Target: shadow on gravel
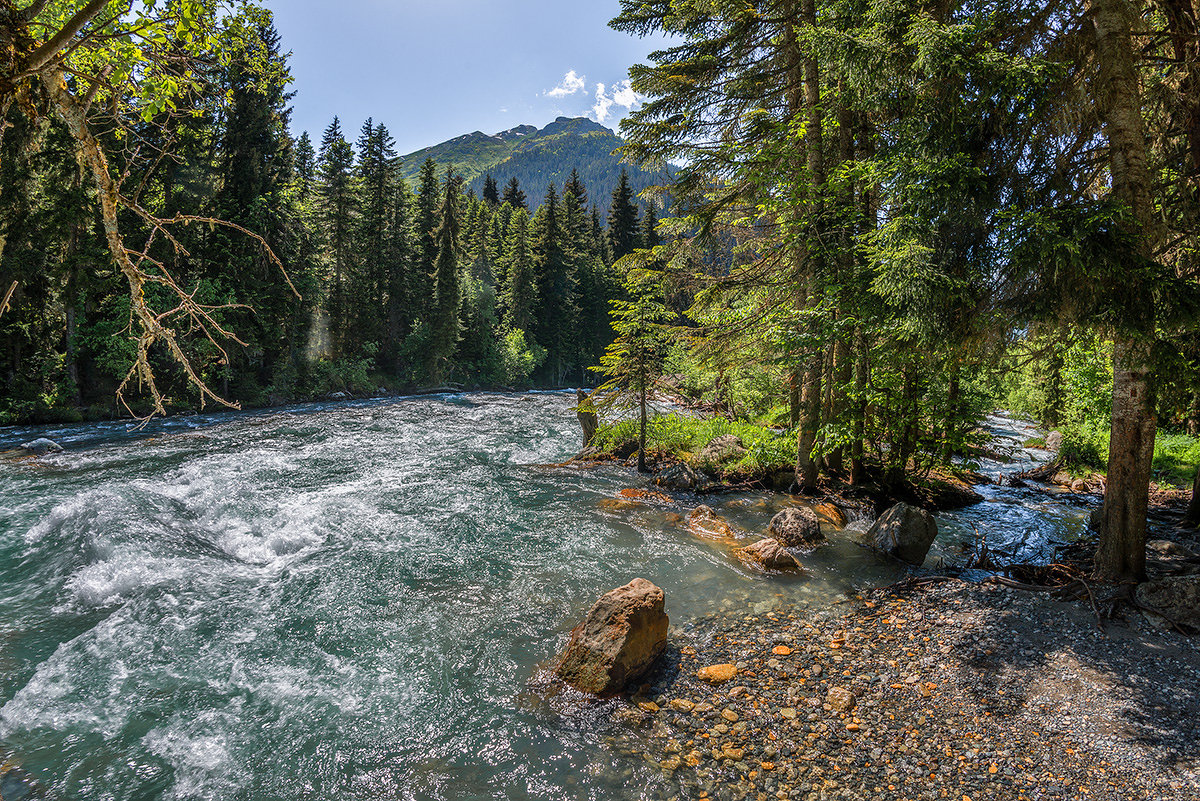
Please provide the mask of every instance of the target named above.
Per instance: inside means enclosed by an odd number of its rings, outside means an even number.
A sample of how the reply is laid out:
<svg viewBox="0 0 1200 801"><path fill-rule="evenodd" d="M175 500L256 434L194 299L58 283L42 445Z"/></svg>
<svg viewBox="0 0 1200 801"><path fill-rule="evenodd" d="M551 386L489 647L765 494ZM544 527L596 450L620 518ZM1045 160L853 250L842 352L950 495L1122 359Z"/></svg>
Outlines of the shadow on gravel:
<svg viewBox="0 0 1200 801"><path fill-rule="evenodd" d="M1086 603L1045 602L1045 613L1031 613L1018 596L1026 593L1020 590L995 589L972 592L980 617L978 625L962 632L957 655L975 675L969 680L975 701L999 720L1032 713L1044 720L1044 733L1071 736L1081 744L1096 747L1119 758L1123 743L1137 743L1145 748L1147 757L1169 774L1197 771L1200 759L1200 638L1154 630L1141 619L1108 621L1102 632Z"/></svg>

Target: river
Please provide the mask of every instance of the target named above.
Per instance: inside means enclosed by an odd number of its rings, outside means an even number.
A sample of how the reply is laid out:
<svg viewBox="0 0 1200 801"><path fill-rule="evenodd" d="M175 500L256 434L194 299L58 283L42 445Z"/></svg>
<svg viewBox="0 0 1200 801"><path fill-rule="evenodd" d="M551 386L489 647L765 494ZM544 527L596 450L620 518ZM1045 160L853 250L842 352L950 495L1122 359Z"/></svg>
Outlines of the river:
<svg viewBox="0 0 1200 801"><path fill-rule="evenodd" d="M681 497L673 507L614 508L603 500L642 480L622 466L585 470L553 466L579 449L571 394L454 395L310 405L279 410L166 419L139 431L124 423L0 430L0 451L43 434L62 442L67 452L42 459L0 458L0 762L9 757L51 798L93 801L363 799L629 799L669 797L659 772L606 746L612 703L559 706L539 702L528 686L599 594L640 575L663 587L674 627L729 608L762 614L781 601L826 605L860 588L898 580L910 572L841 536L806 559L809 579L766 578L743 569L718 548L683 534L668 518L703 501ZM959 560L982 529L992 549L1040 559L1082 531L1083 505L1039 492L985 486L986 503L938 519L943 532L926 566ZM753 538L787 499L766 492L704 499ZM999 416L987 422L1012 445L1018 466L1036 457L1016 446L1029 428Z"/></svg>

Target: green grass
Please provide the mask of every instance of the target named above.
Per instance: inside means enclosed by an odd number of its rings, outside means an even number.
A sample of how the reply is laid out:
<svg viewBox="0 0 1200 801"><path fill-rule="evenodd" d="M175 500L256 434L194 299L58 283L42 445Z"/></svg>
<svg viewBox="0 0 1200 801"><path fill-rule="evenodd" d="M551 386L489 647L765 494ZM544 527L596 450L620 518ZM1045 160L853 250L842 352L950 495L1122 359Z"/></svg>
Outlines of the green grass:
<svg viewBox="0 0 1200 801"><path fill-rule="evenodd" d="M1184 434L1159 432L1155 442L1153 468L1153 479L1161 483L1190 487L1200 463L1200 438ZM1081 425L1064 428L1061 455L1067 467L1074 473L1084 473L1105 470L1108 457L1109 431L1106 427Z"/></svg>
<svg viewBox="0 0 1200 801"><path fill-rule="evenodd" d="M732 421L722 418L695 418L677 414L655 416L647 423L647 449L676 455L690 463L701 449L716 437L731 434L740 438L747 450L743 459L724 465L727 472L761 475L793 467L796 460L796 440L790 432L742 421ZM639 426L636 420L623 420L601 426L596 435L596 446L611 452L636 444Z"/></svg>

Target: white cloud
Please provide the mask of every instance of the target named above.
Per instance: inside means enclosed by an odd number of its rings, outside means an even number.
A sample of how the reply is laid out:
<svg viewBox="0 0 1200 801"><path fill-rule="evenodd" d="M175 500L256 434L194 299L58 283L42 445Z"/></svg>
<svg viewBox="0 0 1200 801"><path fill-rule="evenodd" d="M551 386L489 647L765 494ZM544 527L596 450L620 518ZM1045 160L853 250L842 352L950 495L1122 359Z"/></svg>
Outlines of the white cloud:
<svg viewBox="0 0 1200 801"><path fill-rule="evenodd" d="M595 117L598 122L604 122L614 101L605 92L605 84L601 83L597 83L596 88L596 101L593 107L593 112Z"/></svg>
<svg viewBox="0 0 1200 801"><path fill-rule="evenodd" d="M565 75L560 84L553 88L544 92L545 95L556 98L568 96L584 90L586 85L585 77L577 75L574 70L570 70Z"/></svg>
<svg viewBox="0 0 1200 801"><path fill-rule="evenodd" d="M625 80L612 86L611 91L607 91L607 87L602 83L596 83L595 102L592 111L595 118L598 122L604 122L610 114L611 109L614 105L624 108L627 112L641 105L643 98L634 91L629 80Z"/></svg>

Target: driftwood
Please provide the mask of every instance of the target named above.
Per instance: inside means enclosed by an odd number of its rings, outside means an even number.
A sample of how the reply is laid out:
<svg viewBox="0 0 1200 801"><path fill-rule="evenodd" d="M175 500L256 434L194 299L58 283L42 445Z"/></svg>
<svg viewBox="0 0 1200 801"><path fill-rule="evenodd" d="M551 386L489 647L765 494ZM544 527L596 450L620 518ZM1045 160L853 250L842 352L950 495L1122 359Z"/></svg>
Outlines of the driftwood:
<svg viewBox="0 0 1200 801"><path fill-rule="evenodd" d="M1049 482L1052 477L1062 469L1062 460L1057 458L1045 464L1017 474L1013 477L1019 479L1027 479L1044 483Z"/></svg>

